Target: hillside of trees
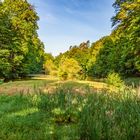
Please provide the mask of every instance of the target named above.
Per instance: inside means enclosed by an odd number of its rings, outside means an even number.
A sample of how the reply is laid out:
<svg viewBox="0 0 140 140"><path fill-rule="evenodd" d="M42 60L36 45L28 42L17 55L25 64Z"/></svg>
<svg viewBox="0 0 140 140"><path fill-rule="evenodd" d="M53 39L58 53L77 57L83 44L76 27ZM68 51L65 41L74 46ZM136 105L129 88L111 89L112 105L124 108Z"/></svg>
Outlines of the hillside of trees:
<svg viewBox="0 0 140 140"><path fill-rule="evenodd" d="M66 59L67 63L63 64L68 66L67 62L68 63L67 59L72 59L78 62L79 67L82 68L75 74L79 74L79 78L81 79L85 79L87 77L94 77L103 78L107 76L108 74L113 73L117 73L123 76L139 76L140 74L140 1L138 0L116 0L116 2L112 5L114 6L116 15L112 18L112 25L113 29L111 34L107 36L103 37L97 41L90 44L90 42L89 41L81 43L79 46L70 46L69 50L64 53L60 53L55 59L51 59L54 66L59 69L57 74L62 73L61 68L61 64L64 59ZM69 74L69 71L65 72L64 73L64 77ZM73 64L72 65L72 66L76 65L77 65L77 63Z"/></svg>
<svg viewBox="0 0 140 140"><path fill-rule="evenodd" d="M69 50L64 53L61 53L55 58L50 54L45 53L43 44L39 38L37 33L38 27L37 22L39 19L34 7L26 1L18 0L14 0L12 3L11 0L5 0L4 2L0 2L0 78L8 79L21 78L26 76L29 74L33 74L40 73L44 69L46 74L58 76L63 79L73 78L84 79L88 77L93 77L104 78L109 74L114 72L119 74L123 76L136 76L140 75L140 14L140 0L116 0L113 6L115 10L115 15L112 19L112 32L110 35L103 37L97 41L92 43L89 41L81 43L80 45L70 46Z"/></svg>

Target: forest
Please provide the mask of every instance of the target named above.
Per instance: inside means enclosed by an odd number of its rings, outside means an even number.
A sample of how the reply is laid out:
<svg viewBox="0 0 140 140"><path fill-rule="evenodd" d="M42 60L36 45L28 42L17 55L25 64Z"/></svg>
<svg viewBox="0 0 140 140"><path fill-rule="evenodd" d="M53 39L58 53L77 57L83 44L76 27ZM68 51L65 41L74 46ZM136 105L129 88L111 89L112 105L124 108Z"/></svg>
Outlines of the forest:
<svg viewBox="0 0 140 140"><path fill-rule="evenodd" d="M111 34L103 37L97 41L92 43L89 41L80 43L80 45L70 46L68 51L57 56L55 58L49 54L45 53L44 48L43 42L39 39L37 31L38 27L37 22L39 18L33 6L27 2L21 1L15 1L11 3L11 2L7 0L0 4L0 30L1 34L0 39L0 72L1 70L0 76L1 78L12 79L26 76L32 74L41 73L43 70L43 65L46 74L53 74L58 76L63 77L86 79L88 77L97 77L102 78L106 77L110 73L117 73L123 76L140 76L140 39L139 41L140 33L140 15L139 17L140 7L138 0L130 2L118 0L113 4L116 14L112 19L112 23L113 29ZM71 63L71 68L67 69Z"/></svg>
<svg viewBox="0 0 140 140"><path fill-rule="evenodd" d="M66 69L70 68L70 63L73 68L73 70L71 74L75 77L77 77L73 75L76 74L78 77L78 73L80 75L79 79L84 79L87 77L94 77L103 78L107 77L107 75L114 72L126 77L133 76L140 76L140 45L139 47L140 41L140 15L139 17L140 10L140 6L139 1L126 2L119 0L117 0L113 5L114 9L115 7L116 14L112 19L111 18L112 22L113 29L111 34L103 37L97 41L90 44L90 42L89 41L81 43L79 46L75 45L76 46L70 46L69 50L67 52L63 53L62 53L54 59L53 57L49 57L50 54L46 54L46 58L48 58L45 65L47 70L51 72L55 71L58 67L60 70L59 74L63 77L62 75L66 75L70 76L70 72ZM63 64L63 67L67 67L68 68L60 68ZM63 69L63 71L61 71L61 69ZM75 63L78 62L78 64Z"/></svg>
<svg viewBox="0 0 140 140"><path fill-rule="evenodd" d="M43 63L44 51L44 46L40 39L39 38L37 32L38 27L37 22L39 18L33 6L31 5L26 1L22 1L16 0L11 2L11 0L6 0L2 3L0 3L0 76L1 78L10 79L14 79L20 77L25 77L26 75L36 73L41 71Z"/></svg>
<svg viewBox="0 0 140 140"><path fill-rule="evenodd" d="M87 40L80 43L70 46L68 50L55 56L45 51L45 47L52 47L46 46L40 38L38 32L39 27L38 22L40 18L36 10L36 7L26 0L0 0L0 140L23 140L27 139L36 140L105 140L109 139L116 140L136 140L140 139L140 0L114 0L113 7L116 14L111 16L112 29L111 34L104 36L97 41Z"/></svg>

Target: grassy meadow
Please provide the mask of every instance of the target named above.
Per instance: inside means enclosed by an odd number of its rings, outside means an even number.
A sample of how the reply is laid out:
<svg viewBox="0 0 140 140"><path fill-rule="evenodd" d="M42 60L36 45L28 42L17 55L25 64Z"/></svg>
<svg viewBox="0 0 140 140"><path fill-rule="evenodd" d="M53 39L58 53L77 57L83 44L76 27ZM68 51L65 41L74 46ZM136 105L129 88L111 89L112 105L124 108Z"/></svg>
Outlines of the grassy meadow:
<svg viewBox="0 0 140 140"><path fill-rule="evenodd" d="M140 0L62 0L0 0L0 140L140 140Z"/></svg>
<svg viewBox="0 0 140 140"><path fill-rule="evenodd" d="M124 88L117 90L117 88L112 86L108 86L107 84L102 82L80 81L59 81L58 79L37 77L29 80L21 81L17 81L0 84L0 140L27 140L25 139L33 140L104 140L108 139L117 140L126 140L130 139L139 140L140 138L140 98L137 90L130 87Z"/></svg>

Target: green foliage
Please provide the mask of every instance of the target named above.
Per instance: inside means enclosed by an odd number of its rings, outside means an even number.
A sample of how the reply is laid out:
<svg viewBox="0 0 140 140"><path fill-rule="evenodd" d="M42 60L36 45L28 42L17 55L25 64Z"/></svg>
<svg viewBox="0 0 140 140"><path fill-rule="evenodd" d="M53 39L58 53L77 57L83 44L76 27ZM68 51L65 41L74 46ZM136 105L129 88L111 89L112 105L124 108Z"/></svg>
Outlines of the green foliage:
<svg viewBox="0 0 140 140"><path fill-rule="evenodd" d="M4 0L4 2L0 3L0 64L1 62L0 68L1 74L0 72L0 77L6 78L9 79L26 76L28 74L36 73L40 71L42 68L43 62L44 48L43 43L39 40L37 32L38 26L37 27L37 22L39 18L32 5L31 5L26 1L20 0L22 1L16 0L12 2L10 1L12 0Z"/></svg>
<svg viewBox="0 0 140 140"><path fill-rule="evenodd" d="M70 79L78 79L80 77L80 73L82 69L81 68L76 60L72 58L71 59L67 58L64 58L64 56L61 60L59 67L59 74L60 78L65 79L63 80Z"/></svg>
<svg viewBox="0 0 140 140"><path fill-rule="evenodd" d="M105 77L112 71L114 71L121 74L121 75L130 76L139 75L140 71L140 48L139 46L140 42L139 38L140 34L140 15L139 17L140 9L140 2L139 0L133 1L135 0L116 0L113 6L114 6L115 10L116 10L116 14L112 19L113 25L116 25L115 29L112 31L111 35L103 38L96 42L92 44L91 51L91 58L88 63L87 65L88 71L88 75L91 76L101 77Z"/></svg>
<svg viewBox="0 0 140 140"><path fill-rule="evenodd" d="M109 73L106 79L106 81L109 85L113 85L113 86L121 88L123 85L124 87L124 82L123 81L118 73L112 72L113 73Z"/></svg>
<svg viewBox="0 0 140 140"><path fill-rule="evenodd" d="M140 78L138 77L128 77L127 79L127 76L124 80L125 84L128 86L136 87L136 88L140 86Z"/></svg>
<svg viewBox="0 0 140 140"><path fill-rule="evenodd" d="M60 53L57 57L56 55L54 62L57 67L59 67L60 62L62 58L64 55L65 54Z"/></svg>
<svg viewBox="0 0 140 140"><path fill-rule="evenodd" d="M0 79L0 83L1 85L4 81L4 79Z"/></svg>
<svg viewBox="0 0 140 140"><path fill-rule="evenodd" d="M78 62L82 69L82 79L85 79L87 76L92 77L96 77L103 78L107 77L108 74L113 71L125 76L134 76L139 75L140 71L140 48L139 46L140 42L139 38L140 34L140 15L139 17L140 9L140 1L138 0L116 0L114 4L113 5L116 11L116 15L112 18L112 22L114 26L116 25L115 29L112 32L109 36L106 36L93 43L92 44L90 48L89 43L90 42L84 42L82 43L78 46L71 46L69 50L68 51L64 53L59 55L56 59L57 59L57 63L61 63L60 62L63 57L72 58L76 60Z"/></svg>
<svg viewBox="0 0 140 140"><path fill-rule="evenodd" d="M57 76L57 68L52 60L50 59L51 60L47 60L44 65L45 73L45 74L55 76Z"/></svg>
<svg viewBox="0 0 140 140"><path fill-rule="evenodd" d="M58 70L56 69L58 69L54 61L54 56L53 58L52 54L48 53L45 53L44 59L44 63L43 67L44 65L45 74L55 76L59 75L58 74Z"/></svg>
<svg viewBox="0 0 140 140"><path fill-rule="evenodd" d="M82 101L78 96L73 94L69 92L70 93L65 93L65 91L64 90L60 88L55 95L50 96L46 96L46 95L41 96L41 99L38 105L38 108L42 111L44 112L45 111L54 117L54 121L57 123L68 123L77 122L78 114L79 113L80 101Z"/></svg>
<svg viewBox="0 0 140 140"><path fill-rule="evenodd" d="M118 38L116 42L116 48L118 48L118 50L121 46L120 52L122 52L122 60L121 58L123 68L124 66L127 73L125 74L135 74L140 72L140 68L139 70L140 64L140 54L139 56L140 49L139 45L140 41L139 39L140 31L140 18L139 14L140 10L140 1L138 0L124 0L126 1L120 0L116 0L116 1L114 4L115 10L117 11L115 16L111 19L113 20L113 24L117 24L117 28L114 34L115 34ZM123 73L125 73L124 70Z"/></svg>
<svg viewBox="0 0 140 140"><path fill-rule="evenodd" d="M50 53L45 53L44 55L44 59L45 61L50 60L54 61L54 58L52 54Z"/></svg>
<svg viewBox="0 0 140 140"><path fill-rule="evenodd" d="M60 80L67 80L68 78L68 73L64 71L59 71L59 76Z"/></svg>
<svg viewBox="0 0 140 140"><path fill-rule="evenodd" d="M39 73L42 69L43 63L46 73L53 75L57 75L57 68L59 68L59 76L63 79L72 79L74 78L85 79L89 76L90 77L106 77L109 73L113 71L122 75L127 76L135 76L139 75L140 71L140 46L139 48L140 40L139 38L140 34L140 0L116 0L113 5L115 9L115 15L112 19L112 23L115 27L111 34L102 38L95 42L90 46L90 41L84 42L77 46L70 46L69 50L63 53L54 58L51 54L44 54L44 46L38 37L37 30L38 29L37 22L39 18L33 6L26 1L20 0L22 1L16 0L12 3L11 0L6 0L2 3L0 3L0 65L0 77L7 78L12 78L23 77L29 74ZM74 67L73 67L68 64L69 58ZM62 62L65 57L67 62ZM70 67L71 68L66 68L66 66L70 66ZM76 62L72 61L71 59L75 60ZM62 64L64 63L64 67Z"/></svg>
<svg viewBox="0 0 140 140"><path fill-rule="evenodd" d="M81 43L79 46L70 46L69 50L62 54L62 53L55 58L55 62L58 67L61 62L61 58L62 60L64 56L65 57L69 59L71 59L71 58L77 61L82 70L82 72L80 78L81 79L85 79L87 76L87 64L89 60L90 56L90 50L89 52L90 42L89 41Z"/></svg>
<svg viewBox="0 0 140 140"><path fill-rule="evenodd" d="M82 110L80 118L79 127L80 138L83 139L93 139L97 140L104 139L111 139L115 140L122 139L136 139L140 137L139 133L139 129L138 127L140 119L139 118L135 119L135 114L136 116L138 115L135 110L136 108L138 109L139 108L137 105L139 98L137 101L137 97L128 91L126 92L121 92L120 96L118 97L104 93L100 94L99 93L90 95L87 100L86 104Z"/></svg>
<svg viewBox="0 0 140 140"><path fill-rule="evenodd" d="M103 38L96 43L92 45L91 51L92 55L91 54L91 59L88 64L88 72L89 76L104 77L111 71L113 70L116 65L113 61L114 57L111 50L113 50L114 49L113 42L112 38L109 36L107 36Z"/></svg>

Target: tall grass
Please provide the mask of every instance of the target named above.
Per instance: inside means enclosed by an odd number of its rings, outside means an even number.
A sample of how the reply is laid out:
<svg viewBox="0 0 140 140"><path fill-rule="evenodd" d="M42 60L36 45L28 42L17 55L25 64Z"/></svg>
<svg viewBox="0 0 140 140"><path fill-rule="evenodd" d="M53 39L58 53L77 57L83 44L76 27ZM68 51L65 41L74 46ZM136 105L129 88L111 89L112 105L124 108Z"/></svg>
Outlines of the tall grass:
<svg viewBox="0 0 140 140"><path fill-rule="evenodd" d="M5 96L7 95L0 96L0 139L5 140L24 140L28 139L33 140L105 140L109 139L116 140L140 140L140 100L139 95L135 92L131 90L126 90L118 92L110 93L106 92L94 93L90 93L90 89L87 89L87 93L82 95L73 93L73 90L62 87L51 94L46 94L36 89L36 94L27 95L23 95Z"/></svg>
<svg viewBox="0 0 140 140"><path fill-rule="evenodd" d="M122 140L127 139L125 140L131 139L129 140L136 139L140 139L140 99L135 95L130 95L133 94L128 92L119 93L122 95L116 96L118 95L112 96L111 96L106 93L90 95L88 98L87 103L82 110L80 119L79 128L80 138L84 140L90 140L94 139L98 140L105 139Z"/></svg>

